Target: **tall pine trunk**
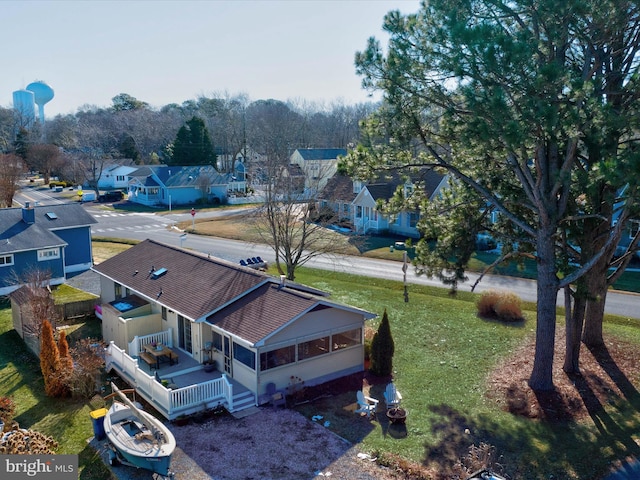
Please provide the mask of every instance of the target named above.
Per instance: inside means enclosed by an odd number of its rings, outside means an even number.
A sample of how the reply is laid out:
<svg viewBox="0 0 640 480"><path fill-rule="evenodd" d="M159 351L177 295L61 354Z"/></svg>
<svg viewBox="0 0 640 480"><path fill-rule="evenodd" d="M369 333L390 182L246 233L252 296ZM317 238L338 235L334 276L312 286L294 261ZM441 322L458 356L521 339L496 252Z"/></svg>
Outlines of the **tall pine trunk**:
<svg viewBox="0 0 640 480"><path fill-rule="evenodd" d="M571 301L570 286L565 286L565 293L566 344L565 359L563 369L567 374L577 374L580 372L579 361L581 342L581 337L584 320L585 309L587 304L586 299L583 293L584 289L579 286L576 293L573 308L571 308Z"/></svg>
<svg viewBox="0 0 640 480"><path fill-rule="evenodd" d="M553 366L555 342L556 316L556 305L559 281L556 273L554 240L555 226L553 222L548 221L539 223L537 239L537 319L535 352L533 369L529 381L529 386L535 391L546 391L553 390Z"/></svg>

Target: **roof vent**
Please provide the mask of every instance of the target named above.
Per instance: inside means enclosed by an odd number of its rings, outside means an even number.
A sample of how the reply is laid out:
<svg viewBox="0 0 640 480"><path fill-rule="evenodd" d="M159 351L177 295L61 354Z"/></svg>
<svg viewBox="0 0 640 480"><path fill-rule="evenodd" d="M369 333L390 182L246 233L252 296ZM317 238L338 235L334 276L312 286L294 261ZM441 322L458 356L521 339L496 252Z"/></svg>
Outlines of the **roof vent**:
<svg viewBox="0 0 640 480"><path fill-rule="evenodd" d="M152 274L152 278L156 279L162 276L168 272L168 269L163 267L159 269L154 271Z"/></svg>

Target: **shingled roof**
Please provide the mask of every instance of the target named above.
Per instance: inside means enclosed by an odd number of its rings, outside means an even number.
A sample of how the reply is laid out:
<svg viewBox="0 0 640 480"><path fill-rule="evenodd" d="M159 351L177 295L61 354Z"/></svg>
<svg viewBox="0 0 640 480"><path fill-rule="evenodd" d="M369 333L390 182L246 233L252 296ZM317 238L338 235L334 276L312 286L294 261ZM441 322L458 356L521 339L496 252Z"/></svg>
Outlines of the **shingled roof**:
<svg viewBox="0 0 640 480"><path fill-rule="evenodd" d="M360 313L367 318L374 318L374 314L352 307L335 303L325 298L327 293L293 282L279 281L270 275L226 261L150 240L145 241L93 267L94 271L130 289L134 293L155 301L193 320L203 320L256 345L295 320L305 313L316 308L333 307Z"/></svg>
<svg viewBox="0 0 640 480"><path fill-rule="evenodd" d="M297 149L298 152L304 160L333 160L338 158L338 156L344 156L347 154L347 150L343 148L309 148L307 149Z"/></svg>
<svg viewBox="0 0 640 480"><path fill-rule="evenodd" d="M53 232L57 230L90 225L98 222L79 204L73 203L71 204L63 204L25 208L16 208L0 209L0 253L9 253L28 250L65 246L68 244ZM23 217L23 210L33 215L33 223L27 222Z"/></svg>
<svg viewBox="0 0 640 480"><path fill-rule="evenodd" d="M264 273L216 258L149 240L145 240L131 248L93 267L94 271L129 288L135 292L155 301L193 320L198 320L231 302L262 283L269 281L269 277Z"/></svg>
<svg viewBox="0 0 640 480"><path fill-rule="evenodd" d="M336 174L328 180L319 198L330 199L333 201L341 201L350 203L355 199L356 195L353 190L353 181L349 176L341 174Z"/></svg>

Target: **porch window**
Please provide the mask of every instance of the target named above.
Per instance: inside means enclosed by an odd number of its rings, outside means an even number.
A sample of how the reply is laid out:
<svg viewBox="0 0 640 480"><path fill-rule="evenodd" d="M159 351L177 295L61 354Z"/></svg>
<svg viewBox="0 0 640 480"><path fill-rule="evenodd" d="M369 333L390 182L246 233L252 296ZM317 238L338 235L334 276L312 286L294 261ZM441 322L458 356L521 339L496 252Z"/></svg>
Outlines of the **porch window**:
<svg viewBox="0 0 640 480"><path fill-rule="evenodd" d="M332 343L333 347L332 350L335 351L357 345L361 344L362 338L362 331L360 327L356 329L350 330L343 332L337 333L332 335Z"/></svg>
<svg viewBox="0 0 640 480"><path fill-rule="evenodd" d="M416 227L417 223L419 219L419 213L415 212L411 212L409 215L410 227Z"/></svg>
<svg viewBox="0 0 640 480"><path fill-rule="evenodd" d="M118 283L114 283L114 295L116 299L122 298L122 286Z"/></svg>
<svg viewBox="0 0 640 480"><path fill-rule="evenodd" d="M234 342L233 345L233 351L234 359L245 365L253 370L257 369L256 368L255 353L251 350L239 344Z"/></svg>
<svg viewBox="0 0 640 480"><path fill-rule="evenodd" d="M362 206L357 206L356 209L356 218L361 218L362 216Z"/></svg>
<svg viewBox="0 0 640 480"><path fill-rule="evenodd" d="M14 258L12 254L8 255L4 255L0 256L0 266L12 266L14 263Z"/></svg>
<svg viewBox="0 0 640 480"><path fill-rule="evenodd" d="M295 362L295 351L296 353L295 345L288 346L266 352L262 352L260 355L260 370L263 371Z"/></svg>
<svg viewBox="0 0 640 480"><path fill-rule="evenodd" d="M212 331L212 341L213 347L219 351L222 351L222 335L219 333L214 331L213 333Z"/></svg>
<svg viewBox="0 0 640 480"><path fill-rule="evenodd" d="M638 232L640 228L640 222L634 221L629 221L629 236L631 240L635 237Z"/></svg>
<svg viewBox="0 0 640 480"><path fill-rule="evenodd" d="M37 254L38 258L38 261L44 261L49 260L56 259L60 258L60 249L58 248L48 248L50 249L46 249L38 250Z"/></svg>
<svg viewBox="0 0 640 480"><path fill-rule="evenodd" d="M164 321L167 321L167 308L163 306L161 308L161 316Z"/></svg>
<svg viewBox="0 0 640 480"><path fill-rule="evenodd" d="M298 361L329 353L329 336L320 338L319 338L304 342L298 344Z"/></svg>

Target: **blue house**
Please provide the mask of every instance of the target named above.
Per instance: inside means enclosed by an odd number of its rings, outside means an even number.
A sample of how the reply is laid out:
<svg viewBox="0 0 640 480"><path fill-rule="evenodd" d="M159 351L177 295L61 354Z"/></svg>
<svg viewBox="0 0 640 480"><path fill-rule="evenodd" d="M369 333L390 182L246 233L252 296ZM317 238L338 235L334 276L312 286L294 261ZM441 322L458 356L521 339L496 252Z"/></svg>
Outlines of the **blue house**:
<svg viewBox="0 0 640 480"><path fill-rule="evenodd" d="M34 207L27 204L22 208L0 209L0 295L6 295L20 287L28 273L35 270L50 272L50 285L64 284L67 274L88 270L92 265L91 225L97 223L95 219L83 209L81 205L75 203Z"/></svg>
<svg viewBox="0 0 640 480"><path fill-rule="evenodd" d="M202 201L208 203L226 203L229 189L240 189L238 178L233 173L221 174L212 166L163 166L148 166L142 167L128 175L128 199L132 202L150 206L161 205L169 206L174 205L188 205Z"/></svg>

